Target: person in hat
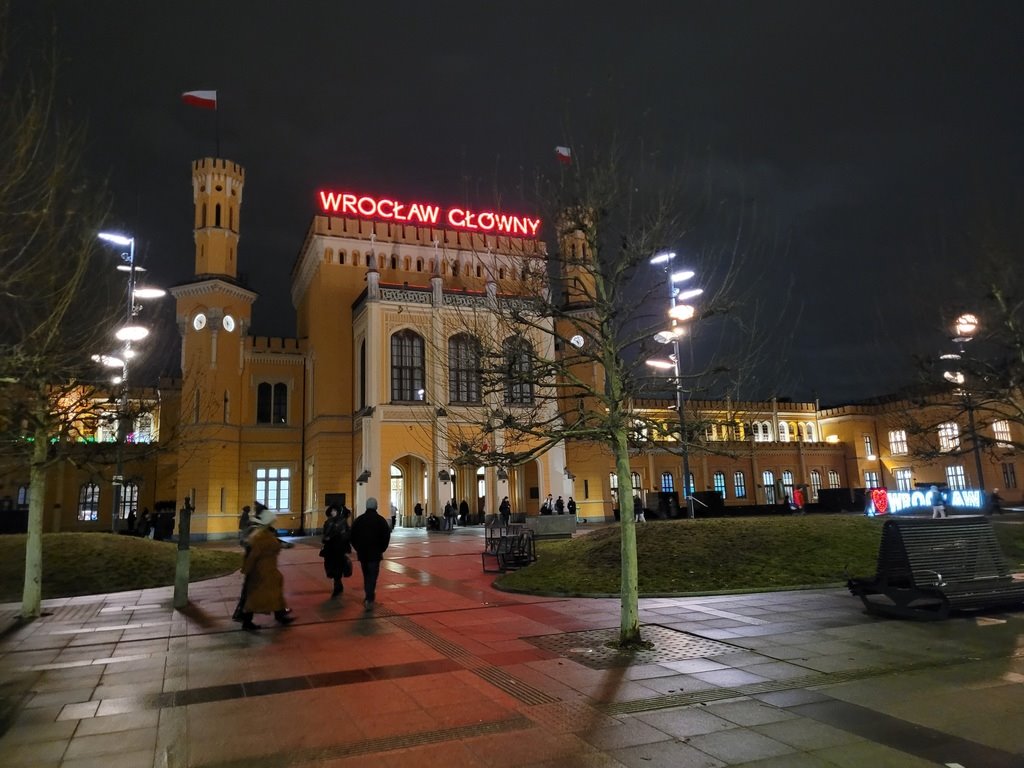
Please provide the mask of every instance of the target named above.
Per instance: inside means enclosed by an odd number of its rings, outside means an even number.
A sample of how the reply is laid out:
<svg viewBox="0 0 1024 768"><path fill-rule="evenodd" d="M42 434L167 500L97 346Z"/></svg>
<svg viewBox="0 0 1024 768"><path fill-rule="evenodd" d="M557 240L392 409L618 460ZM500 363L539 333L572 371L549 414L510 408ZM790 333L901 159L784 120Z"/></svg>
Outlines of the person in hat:
<svg viewBox="0 0 1024 768"><path fill-rule="evenodd" d="M283 577L278 567L278 555L284 546L272 526L276 514L257 501L250 519L257 525L247 538L248 550L241 571L246 576L247 584L245 605L242 619L242 628L249 631L259 629L253 621L254 613L272 613L279 624L284 625L290 624L294 619L289 615L283 593Z"/></svg>
<svg viewBox="0 0 1024 768"><path fill-rule="evenodd" d="M350 524L351 511L344 505L340 511L337 506L331 504L326 507L320 555L324 560L325 575L333 581L332 598L341 595L344 589L342 578L352 575L352 566L347 554L351 552L350 541L351 537Z"/></svg>
<svg viewBox="0 0 1024 768"><path fill-rule="evenodd" d="M378 512L378 501L371 497L366 500L366 511L355 520L351 528L351 544L356 549L363 575L365 597L364 606L368 611L374 607L376 585L384 552L389 544L391 532L389 524Z"/></svg>

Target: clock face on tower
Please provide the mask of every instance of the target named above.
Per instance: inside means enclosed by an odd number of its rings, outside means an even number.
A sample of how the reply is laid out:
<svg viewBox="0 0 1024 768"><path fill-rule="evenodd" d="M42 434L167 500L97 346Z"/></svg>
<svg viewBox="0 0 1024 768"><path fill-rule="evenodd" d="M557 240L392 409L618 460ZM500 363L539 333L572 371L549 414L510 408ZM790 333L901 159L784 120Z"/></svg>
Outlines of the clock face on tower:
<svg viewBox="0 0 1024 768"><path fill-rule="evenodd" d="M582 348L585 342L584 336L578 334L573 336L570 340L571 344L578 348Z"/></svg>
<svg viewBox="0 0 1024 768"><path fill-rule="evenodd" d="M222 320L222 325L225 331L229 332L233 332L235 328L235 321L232 315L228 314L225 314Z"/></svg>
<svg viewBox="0 0 1024 768"><path fill-rule="evenodd" d="M195 315L192 322L193 328L197 331L202 330L206 325L207 319L204 313L200 312Z"/></svg>

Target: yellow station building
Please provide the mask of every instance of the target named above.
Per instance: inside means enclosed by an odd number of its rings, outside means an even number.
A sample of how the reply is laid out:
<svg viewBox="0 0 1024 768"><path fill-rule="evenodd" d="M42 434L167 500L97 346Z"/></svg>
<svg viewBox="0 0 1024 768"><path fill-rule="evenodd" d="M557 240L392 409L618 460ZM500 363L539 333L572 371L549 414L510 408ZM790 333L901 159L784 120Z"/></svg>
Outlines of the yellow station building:
<svg viewBox="0 0 1024 768"><path fill-rule="evenodd" d="M180 507L187 496L193 504L192 534L199 539L234 536L241 507L257 499L278 511L280 529L314 531L322 525L324 507L331 494L345 494L345 503L358 512L370 495L395 506L399 525L411 525L414 503L439 515L448 499L468 500L472 514L496 512L499 500L508 495L515 511L535 516L547 494L576 499L581 520L611 521L618 493L609 448L589 443L559 443L536 459L508 469L454 465L462 412L473 403L457 362L464 337L458 313L515 300L524 270L545 270L546 246L536 235L538 221L523 217L497 235L465 230L470 211L447 212L451 226L388 200L348 201L336 212L315 214L289 276L298 338L255 337L249 333L258 295L237 280L245 169L227 159L207 158L192 163L195 250L193 279L172 289L182 343L180 379L164 379L159 390L135 390L131 397L149 404L123 454L125 486L120 510L113 510L112 468L80 461L52 467L47 492L45 530L110 530L132 508ZM998 488L1005 499L1019 498L1016 455L999 443L1021 426L979 421L994 437L980 461L957 451L962 425L946 425L947 455L922 461L903 423L907 403L821 408L817 403L688 401L686 418L706 426L703 444L690 450L689 461L695 495L717 490L726 507L777 503L797 485L812 503L822 490L882 487L907 490L924 483L978 488L977 465L982 464L985 488ZM680 494L684 487L680 458L670 445L652 441L632 457L633 493L657 509L659 493ZM8 513L28 501L27 467L3 468L0 491ZM670 401L634 402L638 427L679 418ZM101 444L115 437L109 430L93 437ZM551 344L551 336L539 333L532 343ZM94 442L75 450L97 450Z"/></svg>

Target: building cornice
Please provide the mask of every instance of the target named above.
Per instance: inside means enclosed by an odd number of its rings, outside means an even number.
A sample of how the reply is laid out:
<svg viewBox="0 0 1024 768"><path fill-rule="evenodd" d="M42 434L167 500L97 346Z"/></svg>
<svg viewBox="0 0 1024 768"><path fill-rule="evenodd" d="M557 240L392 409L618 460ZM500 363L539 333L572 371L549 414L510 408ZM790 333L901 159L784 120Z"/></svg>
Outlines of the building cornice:
<svg viewBox="0 0 1024 768"><path fill-rule="evenodd" d="M169 291L176 299L187 298L204 297L213 292L218 292L252 305L259 295L234 283L218 278L212 278L188 283L171 287Z"/></svg>

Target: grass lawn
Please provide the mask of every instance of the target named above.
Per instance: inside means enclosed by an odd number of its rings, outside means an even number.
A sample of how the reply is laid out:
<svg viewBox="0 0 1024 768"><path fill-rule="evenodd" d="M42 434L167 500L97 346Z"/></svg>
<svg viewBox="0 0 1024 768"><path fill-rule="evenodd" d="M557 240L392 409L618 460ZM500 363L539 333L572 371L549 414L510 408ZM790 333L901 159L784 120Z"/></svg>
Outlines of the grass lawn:
<svg viewBox="0 0 1024 768"><path fill-rule="evenodd" d="M649 522L637 526L637 540L640 594L703 593L733 590L758 591L798 586L827 585L845 581L845 572L862 577L874 574L883 518L814 515L799 517L715 519ZM620 553L619 526L612 526L565 541L539 543L537 562L527 568L503 575L495 582L499 587L522 591L562 594L619 594ZM1014 570L1024 569L1024 526L995 523L995 531Z"/></svg>
<svg viewBox="0 0 1024 768"><path fill-rule="evenodd" d="M56 533L43 535L43 598L49 598L113 592L173 585L177 551L176 544L128 536L103 533ZM24 576L25 535L0 535L0 602L21 601ZM207 549L191 549L190 580L197 581L231 573L241 567L241 550L236 552Z"/></svg>

